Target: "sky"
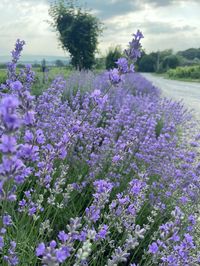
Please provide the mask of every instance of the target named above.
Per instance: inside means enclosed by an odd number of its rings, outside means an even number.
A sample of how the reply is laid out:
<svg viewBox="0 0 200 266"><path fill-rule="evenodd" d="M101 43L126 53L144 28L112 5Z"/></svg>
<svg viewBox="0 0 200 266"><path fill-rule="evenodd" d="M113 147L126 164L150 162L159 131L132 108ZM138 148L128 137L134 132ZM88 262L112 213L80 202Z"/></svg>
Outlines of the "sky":
<svg viewBox="0 0 200 266"><path fill-rule="evenodd" d="M91 12L101 20L104 24L104 30L102 35L99 39L99 54L105 55L109 47L113 47L117 44L125 49L132 36L131 36L138 28L142 31L145 37L142 42L144 48L148 52L172 48L174 51L183 50L191 47L200 48L200 21L199 17L200 11L200 0L104 0L79 0L78 2L83 5L87 2L87 7L91 8ZM63 56L65 54L59 44L56 33L47 21L51 19L48 13L50 0L0 0L0 56L5 56L9 54L17 38L20 38L26 41L25 55L46 55Z"/></svg>

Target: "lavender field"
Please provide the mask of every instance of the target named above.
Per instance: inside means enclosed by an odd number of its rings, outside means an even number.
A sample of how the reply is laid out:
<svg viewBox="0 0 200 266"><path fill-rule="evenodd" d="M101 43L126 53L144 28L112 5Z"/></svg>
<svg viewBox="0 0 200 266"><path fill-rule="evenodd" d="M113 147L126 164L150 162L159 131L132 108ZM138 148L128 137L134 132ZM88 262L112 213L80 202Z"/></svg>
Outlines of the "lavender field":
<svg viewBox="0 0 200 266"><path fill-rule="evenodd" d="M140 55L142 34L139 30L133 37L124 56L117 61L118 68L98 74L91 72L75 71L66 79L58 75L49 88L36 98L32 94L32 88L35 77L30 65L18 72L16 67L25 43L18 40L12 53L12 60L8 67L6 84L1 84L0 107L0 265L35 265L114 266L118 265L143 266L163 265L176 266L191 266L200 265L199 218L200 171L199 156L199 144L200 136L195 128L195 122L191 114L182 103L160 97L160 89L155 87L143 77L134 71L134 64Z"/></svg>

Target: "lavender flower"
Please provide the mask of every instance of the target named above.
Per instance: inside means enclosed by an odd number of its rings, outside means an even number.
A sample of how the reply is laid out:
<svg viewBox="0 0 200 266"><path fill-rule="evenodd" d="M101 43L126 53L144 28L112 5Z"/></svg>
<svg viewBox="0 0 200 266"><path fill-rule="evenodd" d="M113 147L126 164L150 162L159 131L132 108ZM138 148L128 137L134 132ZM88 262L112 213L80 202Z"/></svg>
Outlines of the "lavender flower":
<svg viewBox="0 0 200 266"><path fill-rule="evenodd" d="M133 34L134 38L132 40L129 44L129 48L126 50L125 49L125 53L129 59L130 58L132 60L137 60L137 58L141 56L141 47L140 40L145 37L143 35L139 29L136 34Z"/></svg>
<svg viewBox="0 0 200 266"><path fill-rule="evenodd" d="M120 72L124 74L128 73L129 69L128 60L125 58L119 58L116 63Z"/></svg>
<svg viewBox="0 0 200 266"><path fill-rule="evenodd" d="M192 126L191 116L182 103L161 98L160 91L138 73L134 73L134 62L140 56L142 33L138 30L125 53L125 57L117 61L118 68L99 75L89 72L74 73L67 78L57 77L46 91L36 98L31 95L34 75L30 65L16 73L16 65L25 42L17 41L12 60L8 67L8 79L5 84L6 94L1 93L0 120L0 201L1 208L0 227L0 264L13 265L22 264L63 265L119 265L123 264L138 265L199 265L200 260L198 235L199 183L200 168L198 154L199 138L196 131L194 140L189 138Z"/></svg>
<svg viewBox="0 0 200 266"><path fill-rule="evenodd" d="M156 254L157 253L159 249L158 245L154 242L149 246L149 253L154 254Z"/></svg>

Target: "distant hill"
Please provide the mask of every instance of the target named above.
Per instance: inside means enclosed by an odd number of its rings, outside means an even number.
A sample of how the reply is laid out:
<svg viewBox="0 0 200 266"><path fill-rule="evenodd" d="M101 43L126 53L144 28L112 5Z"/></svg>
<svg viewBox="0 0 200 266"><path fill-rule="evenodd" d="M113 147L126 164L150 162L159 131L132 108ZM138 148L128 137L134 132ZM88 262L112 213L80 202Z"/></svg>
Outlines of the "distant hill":
<svg viewBox="0 0 200 266"><path fill-rule="evenodd" d="M56 60L61 60L65 65L69 64L71 58L62 56L57 56L39 55L22 55L19 62L23 64L28 64L26 63L32 64L37 63L41 63L42 60L45 59L47 64L48 65L52 65L54 64ZM11 57L7 56L0 56L0 63L6 63L10 61Z"/></svg>

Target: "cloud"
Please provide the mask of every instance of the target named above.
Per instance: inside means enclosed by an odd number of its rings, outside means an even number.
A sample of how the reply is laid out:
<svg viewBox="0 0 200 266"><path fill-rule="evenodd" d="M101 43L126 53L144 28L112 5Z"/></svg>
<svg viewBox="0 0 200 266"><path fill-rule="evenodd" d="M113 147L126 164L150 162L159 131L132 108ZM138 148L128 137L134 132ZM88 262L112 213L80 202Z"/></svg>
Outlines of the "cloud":
<svg viewBox="0 0 200 266"><path fill-rule="evenodd" d="M133 1L115 0L105 1L99 0L95 1L93 0L90 0L86 1L86 7L88 7L92 9L99 18L105 20L112 17L120 15L125 15L130 12L136 10L140 9L140 6L138 5L138 1ZM84 6L85 2L84 0L80 0L79 3Z"/></svg>
<svg viewBox="0 0 200 266"><path fill-rule="evenodd" d="M77 2L78 6L85 7L86 7L92 11L99 16L100 19L106 19L114 16L123 15L121 14L126 15L125 14L135 10L135 11L141 8L139 3L142 1L138 0L126 0L128 1L120 0L109 0L105 1L99 0L78 0ZM36 5L40 3L44 3L48 4L56 2L53 0L14 0L15 2L31 4L32 5ZM4 2L9 1L7 0L3 0ZM76 0L74 0L75 2L76 4ZM59 2L59 0L56 1Z"/></svg>
<svg viewBox="0 0 200 266"><path fill-rule="evenodd" d="M171 34L190 31L196 30L197 28L193 26L187 25L180 26L176 26L171 23L159 21L147 21L140 24L141 28L145 30L146 33L158 35L156 34Z"/></svg>
<svg viewBox="0 0 200 266"><path fill-rule="evenodd" d="M164 47L171 47L175 49L182 49L183 46L187 48L192 46L196 47L199 46L200 36L198 29L200 26L199 16L200 10L200 0L190 0L190 6L187 0L111 0L105 1L99 0L77 0L83 7L86 1L88 9L91 8L92 12L104 22L105 29L100 39L100 44L99 48L105 52L111 44L121 44L123 49L131 38L132 33L139 29L143 31L145 35L145 39L143 40L144 46L147 50L156 49ZM46 21L50 19L48 13L49 7L49 3L55 0L0 0L0 54L8 54L17 38L25 39L27 45L25 49L25 53L30 54L37 54L62 55L65 53L58 47L58 42L56 34Z"/></svg>
<svg viewBox="0 0 200 266"><path fill-rule="evenodd" d="M142 4L146 3L152 5L156 7L164 7L175 4L176 6L181 4L183 3L188 4L188 0L141 0L140 3ZM199 3L199 0L190 0L190 5L193 1L193 3Z"/></svg>
<svg viewBox="0 0 200 266"><path fill-rule="evenodd" d="M176 0L143 0L140 2L151 4L157 6L166 6L179 2ZM180 3L180 0L179 1Z"/></svg>
<svg viewBox="0 0 200 266"><path fill-rule="evenodd" d="M48 1L44 0L36 0L35 4L33 4L33 1L16 0L12 1L2 0L0 2L0 11L1 15L0 20L0 54L7 55L13 47L15 42L17 38L24 39L27 44L24 53L27 54L41 54L64 55L64 53L61 48L58 48L58 43L56 35L52 30L48 23L45 21L49 19L48 11L49 7Z"/></svg>

